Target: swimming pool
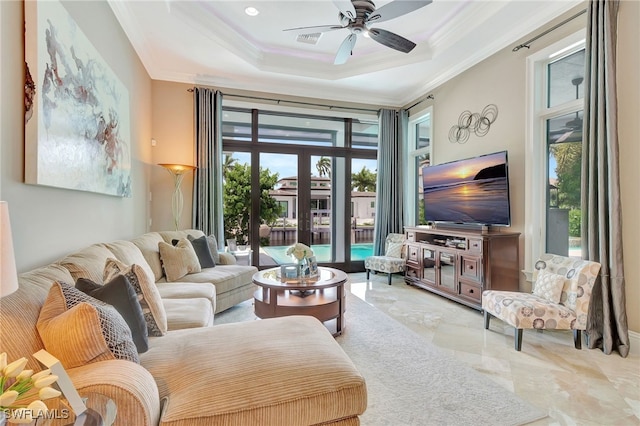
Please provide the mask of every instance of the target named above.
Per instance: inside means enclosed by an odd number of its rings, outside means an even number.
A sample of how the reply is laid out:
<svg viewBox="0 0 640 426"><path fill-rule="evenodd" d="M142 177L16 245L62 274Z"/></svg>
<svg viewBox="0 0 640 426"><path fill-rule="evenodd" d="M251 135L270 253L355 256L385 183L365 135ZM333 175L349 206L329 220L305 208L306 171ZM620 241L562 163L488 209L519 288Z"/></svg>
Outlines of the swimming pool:
<svg viewBox="0 0 640 426"><path fill-rule="evenodd" d="M279 264L291 263L292 259L291 256L286 255L286 251L291 246L265 246L261 248ZM373 253L373 243L361 243L351 245L351 261L363 261L367 256L371 256ZM312 250L313 250L318 262L329 262L331 254L331 247L330 243L325 245L315 245L311 246Z"/></svg>

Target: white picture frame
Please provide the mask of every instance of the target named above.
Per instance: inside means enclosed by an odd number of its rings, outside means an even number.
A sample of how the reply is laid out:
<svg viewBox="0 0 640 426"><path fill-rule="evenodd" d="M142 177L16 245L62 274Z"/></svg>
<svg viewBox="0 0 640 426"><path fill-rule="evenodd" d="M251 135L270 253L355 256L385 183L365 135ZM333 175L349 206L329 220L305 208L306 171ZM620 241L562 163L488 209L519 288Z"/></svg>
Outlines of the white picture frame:
<svg viewBox="0 0 640 426"><path fill-rule="evenodd" d="M227 239L226 241L229 252L233 252L237 251L237 241L234 239Z"/></svg>
<svg viewBox="0 0 640 426"><path fill-rule="evenodd" d="M314 277L318 275L318 265L317 261L316 256L311 256L307 258L307 261L309 269L310 276Z"/></svg>
<svg viewBox="0 0 640 426"><path fill-rule="evenodd" d="M87 407L78 393L66 371L58 359L43 349L42 349L32 355L41 363L41 364L51 370L51 373L59 377L58 378L55 383L66 399L77 417L86 411Z"/></svg>

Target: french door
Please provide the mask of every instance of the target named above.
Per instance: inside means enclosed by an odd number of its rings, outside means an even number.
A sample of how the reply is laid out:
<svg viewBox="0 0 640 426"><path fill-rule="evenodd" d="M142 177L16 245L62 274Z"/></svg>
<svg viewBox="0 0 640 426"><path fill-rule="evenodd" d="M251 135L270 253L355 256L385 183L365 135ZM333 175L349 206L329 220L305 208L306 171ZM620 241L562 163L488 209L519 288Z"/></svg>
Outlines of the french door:
<svg viewBox="0 0 640 426"><path fill-rule="evenodd" d="M268 267L293 261L286 254L286 248L297 242L303 243L311 247L319 263L335 265L344 264L348 259L348 246L344 238L348 230L349 218L346 213L350 195L350 184L345 177L350 175L347 161L341 157L325 155L330 153L313 147L296 147L280 146L271 148L270 152L263 151L258 154L258 167L252 169L258 174L272 171L271 166L279 170L277 184L269 192L279 208L278 217L274 219L273 206L265 206L262 196L257 190L252 192L252 205L257 205L258 209L252 224L254 229L259 229L258 238L252 238L251 244L254 251L254 260L259 267Z"/></svg>

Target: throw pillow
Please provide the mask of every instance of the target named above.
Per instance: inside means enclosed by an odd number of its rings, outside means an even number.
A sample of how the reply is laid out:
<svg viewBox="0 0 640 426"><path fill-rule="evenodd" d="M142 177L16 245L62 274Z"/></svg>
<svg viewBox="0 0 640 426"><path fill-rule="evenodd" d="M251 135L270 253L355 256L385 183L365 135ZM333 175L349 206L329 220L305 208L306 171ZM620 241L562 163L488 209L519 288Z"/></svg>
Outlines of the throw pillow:
<svg viewBox="0 0 640 426"><path fill-rule="evenodd" d="M385 256L399 258L401 257L403 243L398 243L389 242L387 245Z"/></svg>
<svg viewBox="0 0 640 426"><path fill-rule="evenodd" d="M533 294L537 295L554 303L560 303L562 292L565 281L565 277L554 273L548 272L545 270L539 270L535 284Z"/></svg>
<svg viewBox="0 0 640 426"><path fill-rule="evenodd" d="M56 281L52 286L40 312L37 324L37 328L46 350L59 359L65 368L74 368L94 362L113 359L121 359L139 363L139 357L132 339L131 331L122 317L114 307L85 294L71 285Z"/></svg>
<svg viewBox="0 0 640 426"><path fill-rule="evenodd" d="M141 266L136 264L126 265L115 259L111 258L106 260L104 271L104 280L109 281L118 275L124 275L133 287L139 300L146 323L149 336L163 336L167 331L167 318L160 294L154 282L151 282Z"/></svg>
<svg viewBox="0 0 640 426"><path fill-rule="evenodd" d="M210 236L206 236L207 241L214 260L217 264L221 264L220 259L220 255L218 251L218 245L216 237L213 235L208 235Z"/></svg>
<svg viewBox="0 0 640 426"><path fill-rule="evenodd" d="M200 264L202 268L208 268L215 267L216 263L211 250L206 236L202 236L198 238L194 238L192 235L188 235L187 238L191 242L194 249L199 260Z"/></svg>
<svg viewBox="0 0 640 426"><path fill-rule="evenodd" d="M134 343L136 346L138 353L145 353L148 349L147 327L142 309L135 290L125 275L118 275L102 286L86 278L78 279L75 287L84 293L98 300L114 306L121 315L129 327Z"/></svg>
<svg viewBox="0 0 640 426"><path fill-rule="evenodd" d="M162 242L158 243L160 255L167 280L168 282L176 281L181 278L190 273L194 273L201 272L201 267L194 249L191 243L187 238L183 238L178 241L175 247L168 243Z"/></svg>

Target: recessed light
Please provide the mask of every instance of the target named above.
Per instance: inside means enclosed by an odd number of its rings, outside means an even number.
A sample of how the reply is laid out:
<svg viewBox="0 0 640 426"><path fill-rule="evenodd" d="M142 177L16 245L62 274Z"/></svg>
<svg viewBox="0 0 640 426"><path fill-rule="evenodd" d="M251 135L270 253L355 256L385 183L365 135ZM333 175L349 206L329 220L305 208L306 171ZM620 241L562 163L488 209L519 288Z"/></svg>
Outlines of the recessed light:
<svg viewBox="0 0 640 426"><path fill-rule="evenodd" d="M256 16L260 13L259 12L255 7L249 7L245 8L245 13L250 16Z"/></svg>

